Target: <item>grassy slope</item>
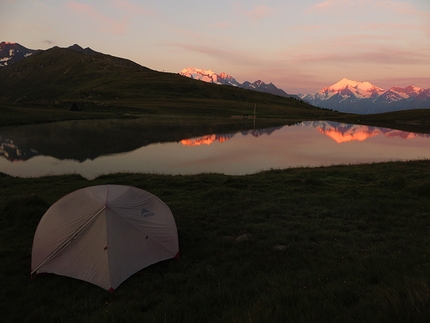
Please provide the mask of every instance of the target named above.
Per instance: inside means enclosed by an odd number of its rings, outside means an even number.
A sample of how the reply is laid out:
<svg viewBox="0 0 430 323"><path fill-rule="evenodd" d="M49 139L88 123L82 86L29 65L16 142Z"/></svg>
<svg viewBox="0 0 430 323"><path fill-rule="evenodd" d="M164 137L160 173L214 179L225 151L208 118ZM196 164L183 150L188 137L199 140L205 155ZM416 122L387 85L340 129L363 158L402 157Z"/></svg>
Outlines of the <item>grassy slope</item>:
<svg viewBox="0 0 430 323"><path fill-rule="evenodd" d="M101 177L90 182L78 176L65 176L25 179L2 176L0 190L0 281L0 310L3 322L27 321L62 322L162 322L428 322L430 318L430 240L429 236L430 220L428 192L430 188L430 161L293 169L243 176L229 176L212 174L192 176L174 176L121 174ZM81 187L105 183L133 185L154 193L168 204L176 218L180 240L181 259L163 262L146 268L123 283L113 295L93 285L69 278L52 275L31 280L29 276L32 238L39 219L50 205L65 194Z"/></svg>
<svg viewBox="0 0 430 323"><path fill-rule="evenodd" d="M196 81L176 74L158 72L139 65L128 60L99 53L88 55L69 49L53 48L20 61L12 66L0 70L0 125L11 125L81 119L162 116L203 117L229 117L233 115L253 115L255 107L258 118L269 118L282 119L286 123L307 120L327 120L383 126L412 131L430 132L430 109L424 110L405 111L375 115L354 115L319 109L299 101L258 92ZM72 102L78 102L81 112L67 112Z"/></svg>
<svg viewBox="0 0 430 323"><path fill-rule="evenodd" d="M109 103L130 104L138 107L149 100L152 105L165 105L164 101L171 105L176 102L184 100L187 105L196 100L202 100L203 105L217 100L224 101L239 101L243 104L262 104L280 106L300 107L315 110L315 108L299 101L258 92L206 83L194 80L175 74L158 72L139 65L128 60L99 53L88 55L69 49L53 48L39 54L27 58L8 68L0 70L0 87L4 93L0 93L0 99L4 101L30 103L43 103L66 100L79 100L89 104L109 101Z"/></svg>
<svg viewBox="0 0 430 323"><path fill-rule="evenodd" d="M392 128L397 129L414 132L430 133L430 109L417 109L415 110L408 110L391 112L371 115L345 115L344 119L346 122L370 125Z"/></svg>

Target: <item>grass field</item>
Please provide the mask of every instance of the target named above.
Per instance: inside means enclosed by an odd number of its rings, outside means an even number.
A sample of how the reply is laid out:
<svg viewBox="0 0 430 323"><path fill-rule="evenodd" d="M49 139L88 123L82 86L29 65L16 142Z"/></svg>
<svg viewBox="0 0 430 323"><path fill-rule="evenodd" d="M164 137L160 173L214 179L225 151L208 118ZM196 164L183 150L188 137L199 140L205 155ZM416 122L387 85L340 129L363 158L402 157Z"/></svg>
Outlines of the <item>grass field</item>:
<svg viewBox="0 0 430 323"><path fill-rule="evenodd" d="M180 176L121 174L105 176L89 181L77 176L62 176L25 179L0 175L0 310L3 322L395 322L430 322L430 202L428 195L430 188L430 161L419 161L276 170L245 176L230 176L215 174ZM50 205L67 193L82 187L107 183L131 185L147 190L161 198L171 209L178 225L181 259L164 261L144 269L127 280L112 295L97 286L67 277L52 275L29 280L32 239L39 220Z"/></svg>

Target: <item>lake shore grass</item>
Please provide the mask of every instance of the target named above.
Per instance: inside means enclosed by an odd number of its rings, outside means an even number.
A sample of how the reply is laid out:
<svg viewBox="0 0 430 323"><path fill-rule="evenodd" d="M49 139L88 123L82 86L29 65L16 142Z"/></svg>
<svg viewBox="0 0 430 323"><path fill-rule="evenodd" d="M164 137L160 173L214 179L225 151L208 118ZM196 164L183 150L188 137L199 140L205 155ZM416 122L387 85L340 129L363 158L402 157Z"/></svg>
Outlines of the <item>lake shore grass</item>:
<svg viewBox="0 0 430 323"><path fill-rule="evenodd" d="M77 175L55 176L36 178L16 178L0 174L0 310L3 322L340 322L430 322L430 201L428 194L430 187L430 160L275 170L244 176L230 176L218 174L203 174L190 176L142 174L111 174L89 181ZM124 282L112 295L97 286L67 277L52 275L29 280L32 240L37 224L49 206L67 193L83 187L102 184L119 184L136 186L157 195L172 209L178 228L181 258L162 262L144 269Z"/></svg>
<svg viewBox="0 0 430 323"><path fill-rule="evenodd" d="M79 120L124 119L142 119L147 120L148 124L175 124L180 125L186 123L200 124L209 127L212 123L233 124L238 122L237 116L249 117L249 122L254 117L252 104L234 101L221 101L200 99L174 100L161 99L163 100L123 100L102 102L98 105L93 102L80 103L81 111L68 111L70 102L56 106L51 102L35 104L16 104L0 102L0 127L10 127L22 125L50 123L62 121ZM258 127L268 127L298 123L304 121L312 121L321 120L389 128L411 132L430 133L430 109L407 110L377 114L364 115L341 113L325 109L302 107L299 100L290 100L290 106L286 106L269 103L258 106L256 116Z"/></svg>

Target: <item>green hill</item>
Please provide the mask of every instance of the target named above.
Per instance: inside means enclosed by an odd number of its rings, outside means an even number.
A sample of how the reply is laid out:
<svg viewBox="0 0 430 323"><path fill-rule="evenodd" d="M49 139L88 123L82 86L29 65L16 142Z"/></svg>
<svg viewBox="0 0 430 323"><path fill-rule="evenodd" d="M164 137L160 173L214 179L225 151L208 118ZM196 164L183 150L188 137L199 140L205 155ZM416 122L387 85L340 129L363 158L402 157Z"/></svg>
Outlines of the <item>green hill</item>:
<svg viewBox="0 0 430 323"><path fill-rule="evenodd" d="M171 109L182 108L189 113L202 112L202 107L209 110L216 108L216 114L252 113L255 106L268 108L270 105L270 114L276 115L284 114L286 108L304 109L310 111L321 113L322 110L295 99L280 97L264 93L225 86L216 85L190 79L177 74L160 72L141 66L129 60L91 51L80 51L75 48L61 48L55 47L22 60L12 66L0 70L0 101L9 103L54 105L69 104L76 101L85 106L124 106L147 109L143 112L149 112L154 109L165 109L168 113Z"/></svg>
<svg viewBox="0 0 430 323"><path fill-rule="evenodd" d="M0 125L10 125L81 119L106 118L115 118L127 116L176 116L187 117L191 116L208 117L226 117L247 115L252 117L255 110L258 118L275 119L278 124L307 120L327 120L390 127L410 131L429 132L430 110L414 110L374 115L359 115L347 114L315 107L300 100L234 87L213 84L191 79L178 74L155 71L128 60L100 53L74 45L68 48L55 47L28 57L0 70ZM76 103L82 112L66 113L71 104Z"/></svg>

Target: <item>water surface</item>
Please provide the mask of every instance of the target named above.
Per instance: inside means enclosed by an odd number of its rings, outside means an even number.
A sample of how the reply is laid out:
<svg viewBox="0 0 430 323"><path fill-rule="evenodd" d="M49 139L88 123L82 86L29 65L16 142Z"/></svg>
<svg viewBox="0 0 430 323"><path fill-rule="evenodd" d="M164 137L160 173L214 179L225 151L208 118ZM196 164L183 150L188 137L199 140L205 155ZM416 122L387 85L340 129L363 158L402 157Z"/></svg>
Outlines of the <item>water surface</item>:
<svg viewBox="0 0 430 323"><path fill-rule="evenodd" d="M79 174L88 179L93 179L99 175L120 172L172 174L221 173L235 175L245 175L265 170L307 166L319 166L430 158L430 135L400 131L392 129L319 121L317 122L305 122L295 125L220 134L210 133L204 136L165 142L152 143L145 138L136 139L139 135L139 127L122 127L125 134L122 139L101 140L110 136L97 133L96 128L93 135L90 130L80 139L58 140L58 136L72 136L68 130L58 134L45 135L36 141L23 140L31 134L19 136L20 140L8 137L0 132L0 171L13 176L30 177L73 173ZM106 154L96 153L95 150L108 151ZM33 126L32 133L37 134L37 126ZM18 145L17 141L24 142L27 146ZM91 142L92 138L98 142ZM108 146L103 148L99 145Z"/></svg>

